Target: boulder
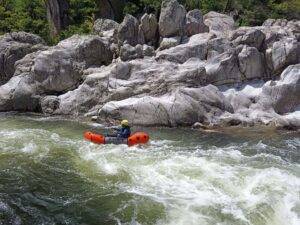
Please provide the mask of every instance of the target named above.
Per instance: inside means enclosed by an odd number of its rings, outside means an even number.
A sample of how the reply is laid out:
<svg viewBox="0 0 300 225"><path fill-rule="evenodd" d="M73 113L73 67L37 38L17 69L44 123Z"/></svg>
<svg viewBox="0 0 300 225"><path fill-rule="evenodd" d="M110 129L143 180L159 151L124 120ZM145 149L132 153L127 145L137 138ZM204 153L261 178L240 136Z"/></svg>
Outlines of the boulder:
<svg viewBox="0 0 300 225"><path fill-rule="evenodd" d="M179 36L176 37L164 38L161 40L159 49L158 49L159 51L164 50L169 48L174 47L180 44L181 40L181 37Z"/></svg>
<svg viewBox="0 0 300 225"><path fill-rule="evenodd" d="M209 31L219 36L220 35L225 35L230 31L234 30L236 27L233 18L227 15L212 11L204 15L204 24L209 27Z"/></svg>
<svg viewBox="0 0 300 225"><path fill-rule="evenodd" d="M196 9L189 11L186 16L186 33L189 37L190 36L200 33L204 33L209 31L208 27L204 24L203 20L203 16L200 10Z"/></svg>
<svg viewBox="0 0 300 225"><path fill-rule="evenodd" d="M143 35L146 43L149 43L149 45L155 45L157 41L158 23L156 18L154 14L144 14L141 19L140 29L143 31Z"/></svg>
<svg viewBox="0 0 300 225"><path fill-rule="evenodd" d="M206 83L210 83L216 85L232 84L241 82L243 79L243 74L240 72L237 52L233 51L227 51L217 56L216 56L209 60L205 66L207 73Z"/></svg>
<svg viewBox="0 0 300 225"><path fill-rule="evenodd" d="M265 108L270 107L274 108L276 113L281 114L292 112L300 106L300 64L295 64L297 65L292 65L286 68L282 73L278 81L270 81L265 84L262 89L262 97L259 103L265 107Z"/></svg>
<svg viewBox="0 0 300 225"><path fill-rule="evenodd" d="M237 46L242 44L243 45L248 45L248 46L257 48L259 50L262 48L264 40L265 40L265 34L261 31L259 29L251 28L240 28L232 32L230 39L236 47Z"/></svg>
<svg viewBox="0 0 300 225"><path fill-rule="evenodd" d="M159 33L161 37L183 36L184 34L186 19L186 11L184 7L177 2L177 0L164 0L162 3L161 7L161 11L159 21Z"/></svg>
<svg viewBox="0 0 300 225"><path fill-rule="evenodd" d="M131 97L154 96L160 96L173 91L179 87L199 87L204 84L203 82L206 76L205 68L198 62L189 61L180 65L168 61L160 62L156 61L152 58L146 57L142 59L137 59L126 62L116 62L108 66L103 67L96 73L88 75L82 84L76 89L59 96L60 100L60 106L55 112L55 114L69 114L86 113L89 115L93 115L106 103L112 101L120 101Z"/></svg>
<svg viewBox="0 0 300 225"><path fill-rule="evenodd" d="M226 38L214 38L208 41L208 47L207 58L208 60L216 56L225 52L233 49L233 46L231 42Z"/></svg>
<svg viewBox="0 0 300 225"><path fill-rule="evenodd" d="M242 50L238 55L238 59L239 65L240 70L243 75L245 80L248 80L256 78L265 78L266 76L266 70L265 65L264 58L263 54L258 51L255 47L250 47L245 45Z"/></svg>
<svg viewBox="0 0 300 225"><path fill-rule="evenodd" d="M193 35L187 43L183 44L164 50L157 52L156 60L166 60L179 63L183 63L190 59L191 58L197 58L202 60L206 59L208 47L208 41L216 37L212 34L206 33L202 34Z"/></svg>
<svg viewBox="0 0 300 225"><path fill-rule="evenodd" d="M214 121L216 117L227 111L232 112L232 108L218 89L215 86L209 85L201 88L183 88L169 94L159 97L150 97L150 96L138 98L131 98L120 101L113 101L106 104L99 110L99 117L104 118L108 117L116 119L127 118L135 125L152 126L156 125L163 126L189 126L199 121L209 123Z"/></svg>
<svg viewBox="0 0 300 225"><path fill-rule="evenodd" d="M0 87L0 93L1 97L0 106L0 111L16 110L21 111L37 111L39 104L39 95L54 95L63 93L71 89L74 89L82 79L83 70L89 67L102 65L110 63L112 59L112 54L108 46L104 43L100 37L96 36L78 36L76 35L61 42L56 46L52 47L47 50L33 53L27 55L16 63L16 71L13 78L5 85Z"/></svg>
<svg viewBox="0 0 300 225"><path fill-rule="evenodd" d="M102 19L97 19L94 24L93 28L93 32L96 34L101 34L103 32L113 30L117 30L119 26L120 25L116 22L112 20L108 19L104 19L100 18Z"/></svg>
<svg viewBox="0 0 300 225"><path fill-rule="evenodd" d="M143 49L142 45L139 45L139 44L134 47L128 44L125 44L121 47L120 52L120 57L122 61L126 61L135 59L144 57L143 56Z"/></svg>
<svg viewBox="0 0 300 225"><path fill-rule="evenodd" d="M144 43L139 43L139 23L137 19L131 15L127 14L124 18L123 21L118 28L118 32L117 36L118 38L119 46L122 46L124 43L134 46L138 44L142 44Z"/></svg>
<svg viewBox="0 0 300 225"><path fill-rule="evenodd" d="M275 42L272 46L272 47L266 50L266 58L268 67L272 74L277 75L275 74L280 74L284 69L285 68L290 65L299 63L300 61L300 45L298 41L293 38L287 38L280 41Z"/></svg>
<svg viewBox="0 0 300 225"><path fill-rule="evenodd" d="M47 114L52 114L59 106L59 98L56 96L46 96L41 99L41 109L42 113Z"/></svg>
<svg viewBox="0 0 300 225"><path fill-rule="evenodd" d="M1 85L8 81L13 75L15 71L15 63L26 55L33 52L44 49L46 48L45 43L39 36L23 32L14 32L9 34L3 35L0 39L0 85Z"/></svg>

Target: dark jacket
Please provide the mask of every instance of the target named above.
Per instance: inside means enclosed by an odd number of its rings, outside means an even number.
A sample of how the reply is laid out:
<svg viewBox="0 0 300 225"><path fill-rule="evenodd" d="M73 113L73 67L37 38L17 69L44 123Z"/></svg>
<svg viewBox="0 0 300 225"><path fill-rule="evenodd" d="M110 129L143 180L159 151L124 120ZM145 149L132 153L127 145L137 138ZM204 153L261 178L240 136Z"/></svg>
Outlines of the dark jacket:
<svg viewBox="0 0 300 225"><path fill-rule="evenodd" d="M117 131L117 137L123 138L127 138L131 135L131 131L129 126L127 126L125 127L119 128Z"/></svg>

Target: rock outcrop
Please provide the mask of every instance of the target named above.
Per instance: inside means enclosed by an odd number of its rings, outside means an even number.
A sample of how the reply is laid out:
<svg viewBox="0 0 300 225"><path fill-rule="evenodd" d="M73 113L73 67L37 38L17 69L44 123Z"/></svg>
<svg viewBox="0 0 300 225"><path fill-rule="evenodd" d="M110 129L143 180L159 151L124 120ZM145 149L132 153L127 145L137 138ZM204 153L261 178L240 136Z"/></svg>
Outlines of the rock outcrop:
<svg viewBox="0 0 300 225"><path fill-rule="evenodd" d="M15 32L13 33L7 34L0 37L0 85L8 81L13 75L15 71L15 63L26 55L33 52L46 48L45 43L41 38L35 35L23 32Z"/></svg>
<svg viewBox="0 0 300 225"><path fill-rule="evenodd" d="M33 111L51 115L93 116L104 120L108 118L119 119L126 117L133 124L151 126L189 126L195 124L203 128L222 125L227 126L245 125L250 126L257 124L273 125L282 128L295 129L300 128L300 46L299 42L300 21L268 20L261 26L236 28L234 21L230 16L214 12L209 13L203 16L199 10L186 11L176 0L164 0L162 4L161 14L158 23L154 15L144 14L140 20L130 15L126 15L121 25L109 19L100 19L95 22L93 30L94 35L74 36L52 47L45 46L42 39L34 35L23 33L12 33L0 37L0 86L0 111Z"/></svg>
<svg viewBox="0 0 300 225"><path fill-rule="evenodd" d="M161 7L161 11L159 21L159 33L161 37L183 36L185 31L186 15L186 9L175 0L164 0L162 3Z"/></svg>
<svg viewBox="0 0 300 225"><path fill-rule="evenodd" d="M208 27L204 24L203 17L203 16L200 10L196 9L193 10L188 12L186 16L186 33L189 37L190 36L200 33L204 33L209 31Z"/></svg>
<svg viewBox="0 0 300 225"><path fill-rule="evenodd" d="M208 26L209 27L209 31L218 35L227 35L228 33L236 28L233 18L227 15L218 13L213 11L204 15L204 24Z"/></svg>
<svg viewBox="0 0 300 225"><path fill-rule="evenodd" d="M112 54L108 46L97 36L74 36L61 42L56 46L44 51L38 51L25 56L23 59L17 62L16 71L13 78L9 80L6 84L0 87L0 111L17 110L24 111L28 110L39 111L39 95L60 94L76 87L80 82L82 78L83 70L89 67L95 66L99 66L103 64L109 64L112 59Z"/></svg>
<svg viewBox="0 0 300 225"><path fill-rule="evenodd" d="M134 17L128 14L124 17L124 19L123 21L118 28L118 32L117 36L118 38L118 42L120 46L124 44L128 44L132 46L134 46L138 44L144 44L139 42L141 33L139 31L139 24L138 20Z"/></svg>

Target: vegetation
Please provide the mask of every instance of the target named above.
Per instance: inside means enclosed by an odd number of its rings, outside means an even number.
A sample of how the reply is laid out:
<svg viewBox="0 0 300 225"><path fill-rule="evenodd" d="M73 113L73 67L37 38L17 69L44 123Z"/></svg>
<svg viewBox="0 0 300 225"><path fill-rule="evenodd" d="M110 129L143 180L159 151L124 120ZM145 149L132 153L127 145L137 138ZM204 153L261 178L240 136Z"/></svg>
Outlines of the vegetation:
<svg viewBox="0 0 300 225"><path fill-rule="evenodd" d="M101 6L100 0L69 0L69 9L68 14L69 20L69 24L66 29L62 31L58 37L50 37L49 33L50 27L47 19L47 15L45 3L46 0L0 0L0 34L21 30L37 34L44 38L49 43L55 43L60 40L68 37L76 33L87 33L91 32L92 26L98 11ZM268 18L273 18L300 19L300 0L179 0L179 2L185 6L187 10L198 8L204 13L211 11L216 11L226 13L233 13L236 20L239 25L259 25ZM145 12L151 12L159 16L161 0L118 0L127 2L123 10L123 14L129 13L138 16Z"/></svg>

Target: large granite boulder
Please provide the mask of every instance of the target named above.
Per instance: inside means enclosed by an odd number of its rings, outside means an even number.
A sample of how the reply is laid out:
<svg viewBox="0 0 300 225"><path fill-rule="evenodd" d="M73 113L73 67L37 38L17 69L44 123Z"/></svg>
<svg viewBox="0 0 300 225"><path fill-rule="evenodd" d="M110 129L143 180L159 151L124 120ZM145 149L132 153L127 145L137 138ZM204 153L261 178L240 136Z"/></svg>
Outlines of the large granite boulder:
<svg viewBox="0 0 300 225"><path fill-rule="evenodd" d="M200 34L194 35L192 36L187 43L183 44L164 50L157 52L157 56L156 59L159 60L166 60L179 63L183 63L190 59L191 58L197 58L202 60L206 59L208 47L208 41L216 37L212 34L208 33L202 33L204 34Z"/></svg>
<svg viewBox="0 0 300 225"><path fill-rule="evenodd" d="M244 77L244 79L248 80L256 78L260 79L266 77L266 69L265 62L263 54L258 51L255 47L250 47L245 45L242 50L238 55L239 65L240 70Z"/></svg>
<svg viewBox="0 0 300 225"><path fill-rule="evenodd" d="M145 41L147 43L150 45L155 45L157 41L158 37L158 23L156 18L154 14L144 14L141 19L140 29L142 30Z"/></svg>
<svg viewBox="0 0 300 225"><path fill-rule="evenodd" d="M183 36L185 28L186 18L186 11L184 7L177 2L177 0L164 0L162 3L161 7L161 11L159 21L159 33L161 37Z"/></svg>
<svg viewBox="0 0 300 225"><path fill-rule="evenodd" d="M290 65L299 63L300 61L300 43L296 40L293 38L287 38L282 40L281 40L274 43L271 48L270 48L266 50L266 54L267 64L272 74L276 75L281 73L284 69L285 68Z"/></svg>
<svg viewBox="0 0 300 225"><path fill-rule="evenodd" d="M33 53L27 55L21 60L17 61L16 71L13 78L4 85L0 87L0 95L1 99L0 104L0 111L17 110L29 111L38 110L39 101L37 100L39 95L55 95L60 94L77 87L78 83L80 83L82 79L83 70L89 67L96 66L110 63L112 59L112 54L107 44L103 42L101 38L97 36L78 36L76 35L61 42L57 45L47 50Z"/></svg>
<svg viewBox="0 0 300 225"><path fill-rule="evenodd" d="M242 27L232 32L230 39L233 43L233 44L237 46L241 44L246 45L257 48L258 50L262 49L265 38L265 35L261 30L253 28L248 28Z"/></svg>
<svg viewBox="0 0 300 225"><path fill-rule="evenodd" d="M159 97L150 97L150 96L138 98L131 98L119 101L113 101L106 104L99 110L99 117L102 118L108 117L117 119L124 118L128 118L132 124L138 125L151 126L157 125L162 126L178 126L191 125L198 121L210 123L214 121L216 117L220 116L223 112L227 111L232 112L232 107L225 99L225 98L215 86L210 85L200 88L185 88L179 89L169 94Z"/></svg>
<svg viewBox="0 0 300 225"><path fill-rule="evenodd" d="M131 15L127 14L124 18L123 21L118 28L118 32L117 36L118 38L119 46L123 45L124 43L134 46L138 44L144 44L139 42L142 38L140 37L141 33L140 31L139 33L139 23L137 19Z"/></svg>
<svg viewBox="0 0 300 225"><path fill-rule="evenodd" d="M209 31L221 36L224 35L228 34L228 33L236 28L233 18L227 15L212 11L204 15L204 24L208 26L209 27Z"/></svg>
<svg viewBox="0 0 300 225"><path fill-rule="evenodd" d="M0 85L8 81L13 75L15 71L15 63L26 55L33 52L46 48L45 43L39 36L23 32L13 32L0 37Z"/></svg>
<svg viewBox="0 0 300 225"><path fill-rule="evenodd" d="M209 31L208 27L204 24L203 20L203 16L200 10L196 9L189 11L186 16L186 33L189 37L190 36L200 33L204 33Z"/></svg>
<svg viewBox="0 0 300 225"><path fill-rule="evenodd" d="M93 34L96 34L102 37L105 37L111 43L117 43L117 34L119 26L120 25L116 22L112 20L108 19L97 19L94 24L93 27Z"/></svg>
<svg viewBox="0 0 300 225"><path fill-rule="evenodd" d="M270 81L265 84L262 89L262 97L260 103L263 107L267 108L269 106L274 108L275 112L279 114L289 113L294 111L298 108L299 110L300 104L300 64L296 64L288 67L283 71L278 81Z"/></svg>
<svg viewBox="0 0 300 225"><path fill-rule="evenodd" d="M243 75L240 70L239 65L239 61L237 52L233 50L229 51L227 51L212 58L205 64L205 66L207 73L207 78L206 82L209 83L216 85L232 84L241 82L244 78Z"/></svg>

